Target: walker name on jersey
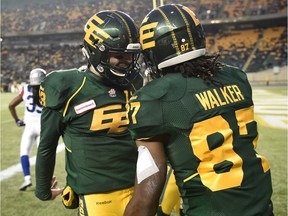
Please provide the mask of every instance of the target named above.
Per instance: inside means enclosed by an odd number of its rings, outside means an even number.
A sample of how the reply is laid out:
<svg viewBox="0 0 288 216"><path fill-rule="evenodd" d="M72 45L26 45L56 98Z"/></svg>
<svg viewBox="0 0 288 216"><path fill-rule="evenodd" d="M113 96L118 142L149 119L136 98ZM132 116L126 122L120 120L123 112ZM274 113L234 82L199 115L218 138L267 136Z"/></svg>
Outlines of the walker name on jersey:
<svg viewBox="0 0 288 216"><path fill-rule="evenodd" d="M236 85L228 85L223 87L205 91L195 94L196 97L199 101L205 110L209 110L218 107L237 102L242 101L245 99L238 86Z"/></svg>
<svg viewBox="0 0 288 216"><path fill-rule="evenodd" d="M76 113L76 114L80 114L87 111L92 109L96 107L96 104L94 100L92 99L88 101L87 101L75 106L74 109Z"/></svg>

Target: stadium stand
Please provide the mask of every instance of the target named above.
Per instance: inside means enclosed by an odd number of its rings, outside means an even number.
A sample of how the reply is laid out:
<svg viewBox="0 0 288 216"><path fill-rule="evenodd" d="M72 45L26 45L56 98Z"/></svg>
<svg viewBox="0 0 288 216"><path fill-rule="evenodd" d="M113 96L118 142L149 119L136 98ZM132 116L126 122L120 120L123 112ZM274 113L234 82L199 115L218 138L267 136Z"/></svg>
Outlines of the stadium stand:
<svg viewBox="0 0 288 216"><path fill-rule="evenodd" d="M153 6L153 0L138 1L134 0L101 0L97 1L87 0L61 0L57 1L47 0L38 1L34 0L2 0L1 13L1 91L9 91L15 83L27 82L30 68L41 67L50 72L57 69L64 69L78 67L86 63L80 49L85 21L96 11L108 9L116 9L125 11L133 17L139 26L142 19ZM206 41L209 52L221 52L221 61L241 68L248 73L269 70L276 71L280 68L287 66L287 0L229 0L225 1L219 0L163 0L164 3L180 3L192 9L201 20L206 33Z"/></svg>

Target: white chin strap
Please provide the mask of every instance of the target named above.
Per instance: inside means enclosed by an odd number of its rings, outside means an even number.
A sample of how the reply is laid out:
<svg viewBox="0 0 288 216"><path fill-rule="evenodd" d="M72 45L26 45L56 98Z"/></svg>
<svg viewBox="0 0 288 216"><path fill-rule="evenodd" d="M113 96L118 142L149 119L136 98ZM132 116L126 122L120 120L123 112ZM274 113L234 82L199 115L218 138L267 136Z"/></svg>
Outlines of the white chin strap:
<svg viewBox="0 0 288 216"><path fill-rule="evenodd" d="M158 69L160 69L174 65L187 61L193 59L197 58L203 55L205 55L206 51L206 49L204 48L196 50L183 54L180 55L167 60L162 62L159 64L158 65Z"/></svg>
<svg viewBox="0 0 288 216"><path fill-rule="evenodd" d="M115 75L117 76L124 77L125 77L125 74L121 73L119 73L115 71L112 69L110 69L110 72Z"/></svg>

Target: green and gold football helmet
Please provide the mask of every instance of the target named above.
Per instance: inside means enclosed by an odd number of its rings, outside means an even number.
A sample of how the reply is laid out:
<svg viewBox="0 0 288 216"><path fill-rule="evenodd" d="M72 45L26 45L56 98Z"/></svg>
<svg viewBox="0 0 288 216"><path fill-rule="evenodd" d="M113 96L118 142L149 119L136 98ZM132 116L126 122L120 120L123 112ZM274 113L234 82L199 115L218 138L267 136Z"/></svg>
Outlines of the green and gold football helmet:
<svg viewBox="0 0 288 216"><path fill-rule="evenodd" d="M136 26L133 19L128 15L120 11L108 10L106 11L102 11L94 15L89 19L84 28L85 33L82 51L84 55L88 60L88 64L92 65L99 74L107 80L119 86L127 86L139 75L140 67L137 62L140 52L140 48L138 28ZM122 58L129 59L128 64L119 64L110 62L111 56L117 56L117 58Z"/></svg>
<svg viewBox="0 0 288 216"><path fill-rule="evenodd" d="M162 76L161 69L168 67L205 55L206 50L205 47L205 38L202 26L194 13L188 8L179 4L167 4L154 9L143 19L140 29L140 42L142 46L142 52L148 68L150 69L150 75L154 78Z"/></svg>

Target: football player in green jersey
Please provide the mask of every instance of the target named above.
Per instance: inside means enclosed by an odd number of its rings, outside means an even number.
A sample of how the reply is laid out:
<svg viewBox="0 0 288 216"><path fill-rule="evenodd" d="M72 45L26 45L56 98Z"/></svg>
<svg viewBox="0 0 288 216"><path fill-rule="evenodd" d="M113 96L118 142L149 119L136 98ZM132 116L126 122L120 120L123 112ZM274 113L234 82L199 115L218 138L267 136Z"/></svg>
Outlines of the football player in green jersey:
<svg viewBox="0 0 288 216"><path fill-rule="evenodd" d="M137 162L137 148L128 130L128 120L126 116L126 104L129 97L144 82L139 73L140 69L137 61L140 54L140 47L138 30L132 18L122 11L100 11L89 19L85 26L85 35L82 50L88 62L87 69L60 70L50 73L40 87L40 98L43 109L41 120L41 134L40 143L37 154L36 169L36 196L41 200L53 200L58 195L62 193L63 204L68 208L79 208L79 215L113 215L122 216L126 205L132 196ZM53 177L58 140L61 135L65 145L67 181L67 185L64 190L56 187L56 181Z"/></svg>
<svg viewBox="0 0 288 216"><path fill-rule="evenodd" d="M129 101L129 129L137 144L139 154L137 162L137 180L133 197L126 208L125 215L151 216L156 213L160 196L165 182L167 164L166 155L172 166L183 203L183 211L185 215L192 216L245 216L259 215L264 216L273 215L271 198L272 192L270 168L266 158L258 154L256 150L258 137L257 126L254 117L254 107L252 97L252 91L246 75L242 70L217 62L217 55L207 55L205 47L205 39L202 26L193 12L185 6L174 4L169 4L154 9L143 20L140 29L140 43L153 80L140 89Z"/></svg>

